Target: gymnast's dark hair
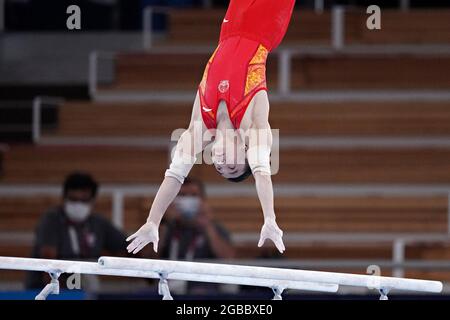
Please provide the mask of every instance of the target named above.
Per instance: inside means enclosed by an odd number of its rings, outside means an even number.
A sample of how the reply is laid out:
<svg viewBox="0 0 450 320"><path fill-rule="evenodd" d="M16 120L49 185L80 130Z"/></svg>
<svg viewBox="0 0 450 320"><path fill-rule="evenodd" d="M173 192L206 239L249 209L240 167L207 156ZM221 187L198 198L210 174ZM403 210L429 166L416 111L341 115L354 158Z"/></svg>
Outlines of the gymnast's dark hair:
<svg viewBox="0 0 450 320"><path fill-rule="evenodd" d="M245 180L250 176L252 175L252 172L250 167L247 163L245 172L241 175L237 177L233 178L228 178L229 181L234 182L236 183L241 182Z"/></svg>

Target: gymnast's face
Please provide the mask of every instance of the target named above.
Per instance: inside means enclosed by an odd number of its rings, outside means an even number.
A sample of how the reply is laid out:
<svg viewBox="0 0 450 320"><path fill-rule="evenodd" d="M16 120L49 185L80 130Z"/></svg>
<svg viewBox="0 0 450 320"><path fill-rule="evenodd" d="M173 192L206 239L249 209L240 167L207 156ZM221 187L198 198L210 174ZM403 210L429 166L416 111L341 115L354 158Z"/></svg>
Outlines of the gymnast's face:
<svg viewBox="0 0 450 320"><path fill-rule="evenodd" d="M247 169L247 165L245 159L245 145L242 141L239 136L227 134L225 136L221 135L216 136L211 150L212 152L212 160L217 171L220 175L227 179L235 178L244 174Z"/></svg>

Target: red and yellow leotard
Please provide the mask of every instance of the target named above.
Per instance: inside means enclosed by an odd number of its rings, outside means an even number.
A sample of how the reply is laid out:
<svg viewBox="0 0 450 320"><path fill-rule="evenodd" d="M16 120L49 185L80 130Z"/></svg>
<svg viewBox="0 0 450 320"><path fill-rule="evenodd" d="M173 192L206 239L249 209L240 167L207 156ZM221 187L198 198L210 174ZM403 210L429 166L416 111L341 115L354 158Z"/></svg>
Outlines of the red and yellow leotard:
<svg viewBox="0 0 450 320"><path fill-rule="evenodd" d="M231 121L236 129L239 127L245 112L253 96L260 90L267 90L266 81L266 61L268 54L278 46L286 33L289 22L291 18L295 0L231 0L222 24L219 43L208 62L199 86L199 90L202 118L207 128L211 129L217 127L216 118L218 105L222 99L226 102Z"/></svg>

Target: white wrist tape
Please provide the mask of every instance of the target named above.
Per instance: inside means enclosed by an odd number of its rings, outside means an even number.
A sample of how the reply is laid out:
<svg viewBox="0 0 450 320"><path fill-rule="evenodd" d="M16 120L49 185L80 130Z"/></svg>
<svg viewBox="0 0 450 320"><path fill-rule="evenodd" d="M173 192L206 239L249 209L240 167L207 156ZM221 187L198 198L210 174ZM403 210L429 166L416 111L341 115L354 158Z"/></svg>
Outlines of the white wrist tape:
<svg viewBox="0 0 450 320"><path fill-rule="evenodd" d="M184 154L177 152L175 152L171 163L169 168L165 172L165 176L176 178L180 183L184 183L184 179L188 176L189 173L196 161L196 157L192 157L191 155Z"/></svg>
<svg viewBox="0 0 450 320"><path fill-rule="evenodd" d="M252 147L247 150L247 158L248 162L253 174L260 172L265 173L271 175L270 159L271 149L268 145L257 145Z"/></svg>

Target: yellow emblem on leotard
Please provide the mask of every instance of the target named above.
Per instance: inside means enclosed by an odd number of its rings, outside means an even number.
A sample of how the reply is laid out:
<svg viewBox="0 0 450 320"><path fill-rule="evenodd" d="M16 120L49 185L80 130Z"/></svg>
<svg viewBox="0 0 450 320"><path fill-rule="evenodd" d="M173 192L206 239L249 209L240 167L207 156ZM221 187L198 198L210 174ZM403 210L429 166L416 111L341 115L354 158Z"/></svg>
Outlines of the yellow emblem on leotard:
<svg viewBox="0 0 450 320"><path fill-rule="evenodd" d="M256 53L250 62L250 64L265 64L268 55L268 51L263 45L259 45L258 49Z"/></svg>
<svg viewBox="0 0 450 320"><path fill-rule="evenodd" d="M266 73L266 69L265 65L268 54L268 50L263 46L259 45L258 49L249 64L247 72L247 76L245 90L245 95L246 95L264 82L265 82Z"/></svg>
<svg viewBox="0 0 450 320"><path fill-rule="evenodd" d="M246 78L245 95L249 93L265 81L265 77L266 69L264 65L259 64L257 65L250 65L248 71L247 80Z"/></svg>

